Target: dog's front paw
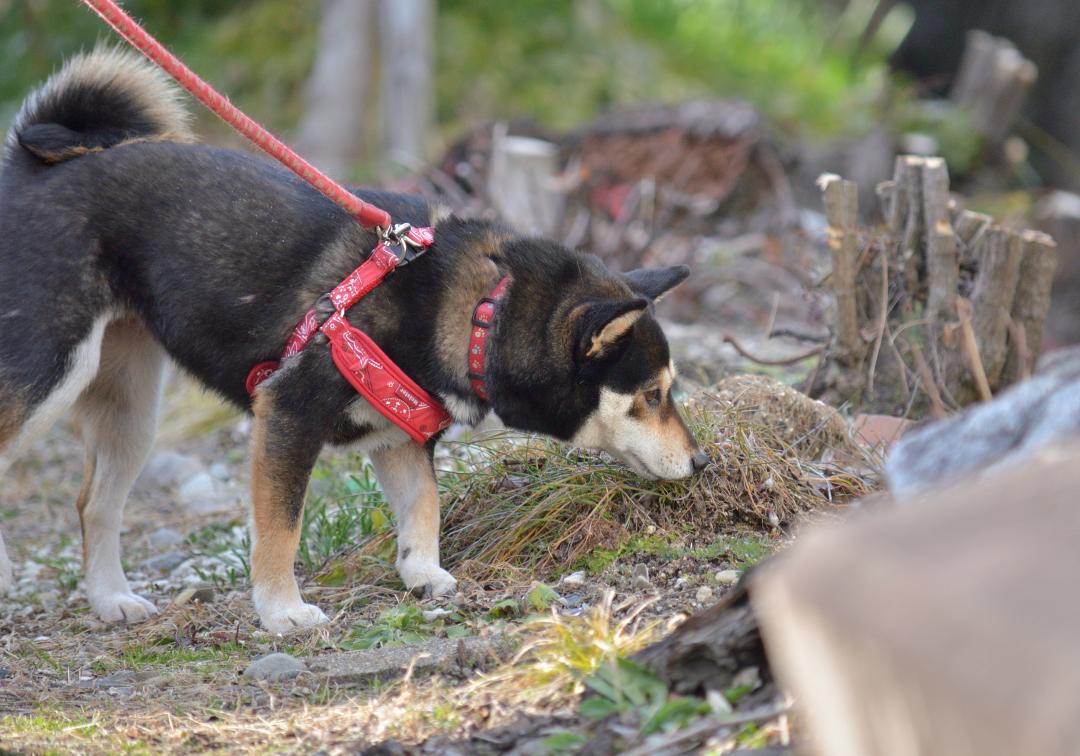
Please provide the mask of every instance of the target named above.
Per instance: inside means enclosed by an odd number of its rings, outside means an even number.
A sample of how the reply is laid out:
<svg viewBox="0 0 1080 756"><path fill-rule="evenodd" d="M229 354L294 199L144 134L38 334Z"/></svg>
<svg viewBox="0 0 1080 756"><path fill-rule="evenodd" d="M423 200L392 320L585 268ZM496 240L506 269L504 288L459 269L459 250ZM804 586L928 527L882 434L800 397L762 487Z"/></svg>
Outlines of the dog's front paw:
<svg viewBox="0 0 1080 756"><path fill-rule="evenodd" d="M435 565L410 565L406 562L399 567L399 573L406 587L416 596L422 598L436 597L453 594L456 589L457 581L450 573Z"/></svg>
<svg viewBox="0 0 1080 756"><path fill-rule="evenodd" d="M315 605L298 601L294 604L259 611L259 618L265 629L272 633L282 634L327 623L329 620L325 613Z"/></svg>
<svg viewBox="0 0 1080 756"><path fill-rule="evenodd" d="M141 622L156 614L158 610L151 602L131 592L127 591L88 596L91 607L97 616L104 621L110 623L118 622L135 623Z"/></svg>

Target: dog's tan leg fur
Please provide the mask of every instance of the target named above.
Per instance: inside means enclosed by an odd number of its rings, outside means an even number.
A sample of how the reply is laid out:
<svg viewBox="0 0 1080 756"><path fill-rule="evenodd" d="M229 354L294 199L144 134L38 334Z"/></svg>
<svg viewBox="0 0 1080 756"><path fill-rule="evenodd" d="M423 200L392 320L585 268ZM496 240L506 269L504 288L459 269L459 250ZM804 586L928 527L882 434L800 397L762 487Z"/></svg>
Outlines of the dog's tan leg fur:
<svg viewBox="0 0 1080 756"><path fill-rule="evenodd" d="M418 594L432 596L444 595L454 592L456 580L440 567L439 554L440 513L436 480L430 455L424 447L412 442L403 445L372 452L370 456L377 476L397 521L398 535L397 569L406 587Z"/></svg>
<svg viewBox="0 0 1080 756"><path fill-rule="evenodd" d="M253 537L251 562L254 605L263 625L272 632L281 633L326 622L328 617L317 607L303 602L294 574L294 563L301 530L304 495L314 455L298 464L293 454L282 453L282 444L288 442L287 434L283 437L281 426L289 423L280 417L270 390L259 390L253 405L254 420L252 438L252 525Z"/></svg>
<svg viewBox="0 0 1080 756"><path fill-rule="evenodd" d="M164 352L141 325L131 320L118 320L107 326L102 343L98 373L75 402L73 418L86 447L85 477L76 503L82 529L86 594L90 605L98 616L107 621L140 622L156 612L154 605L132 592L121 566L119 538L124 506L130 490L152 446L156 429L165 359Z"/></svg>

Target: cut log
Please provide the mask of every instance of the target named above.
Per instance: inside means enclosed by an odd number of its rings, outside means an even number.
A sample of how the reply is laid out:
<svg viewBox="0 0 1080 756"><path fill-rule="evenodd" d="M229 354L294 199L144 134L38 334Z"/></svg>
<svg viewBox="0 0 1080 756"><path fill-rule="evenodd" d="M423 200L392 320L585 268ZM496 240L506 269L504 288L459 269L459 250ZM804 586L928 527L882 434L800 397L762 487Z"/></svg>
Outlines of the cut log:
<svg viewBox="0 0 1080 756"><path fill-rule="evenodd" d="M1014 302L1024 244L1019 235L999 226L991 226L986 232L982 243L976 250L979 272L972 297L973 314L972 325L983 366L992 391L998 388L1008 354L1008 323Z"/></svg>
<svg viewBox="0 0 1080 756"><path fill-rule="evenodd" d="M1023 247L1019 278L1011 314L1012 321L1024 336L1026 347L1024 355L1019 349L1011 349L1007 373L1014 381L1032 372L1041 350L1045 325L1050 307L1052 286L1057 263L1056 245L1053 239L1044 233L1028 230L1020 235Z"/></svg>
<svg viewBox="0 0 1080 756"><path fill-rule="evenodd" d="M823 192L826 216L828 227L826 232L832 260L832 285L836 302L836 332L839 349L838 358L844 365L853 366L860 364L865 351L865 343L861 334L857 301L856 272L859 252L858 237L858 191L854 182L844 180L833 174L825 174L818 181Z"/></svg>
<svg viewBox="0 0 1080 756"><path fill-rule="evenodd" d="M973 30L968 33L967 42L950 98L959 107L967 111L971 118L973 127L992 145L1000 145L1012 131L1021 109L1025 96L1037 79L1038 69L1032 62L1024 58L1009 40L992 36L980 30Z"/></svg>
<svg viewBox="0 0 1080 756"><path fill-rule="evenodd" d="M955 302L958 290L959 272L958 247L956 237L948 218L949 179L945 161L940 158L930 158L925 160L923 168L923 210L926 228L926 273L928 281L927 317L939 326L956 318Z"/></svg>
<svg viewBox="0 0 1080 756"><path fill-rule="evenodd" d="M492 202L504 220L519 231L530 234L553 235L561 219L563 200L561 193L557 189L558 147L552 143L528 137L507 136L505 124L497 124L493 131L492 155L488 179L488 184Z"/></svg>

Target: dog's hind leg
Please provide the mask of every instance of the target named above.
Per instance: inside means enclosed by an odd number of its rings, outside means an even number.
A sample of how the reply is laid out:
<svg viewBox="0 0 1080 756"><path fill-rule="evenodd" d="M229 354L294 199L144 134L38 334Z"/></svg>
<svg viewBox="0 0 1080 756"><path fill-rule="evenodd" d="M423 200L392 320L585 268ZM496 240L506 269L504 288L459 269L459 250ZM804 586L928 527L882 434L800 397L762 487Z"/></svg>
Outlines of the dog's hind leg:
<svg viewBox="0 0 1080 756"><path fill-rule="evenodd" d="M165 359L163 350L140 324L128 319L112 322L104 333L99 371L95 379L82 393L75 406L75 421L83 439L86 453L85 476L76 504L80 517L82 529L86 595L93 611L104 621L141 621L156 612L154 605L132 592L123 571L120 559L119 537L125 501L154 441Z"/></svg>
<svg viewBox="0 0 1080 756"><path fill-rule="evenodd" d="M370 456L377 476L397 521L398 539L397 569L407 588L421 596L437 596L453 593L457 582L450 573L440 567L439 550L440 513L436 481L431 455L425 447L415 443L408 444L372 452Z"/></svg>
<svg viewBox="0 0 1080 756"><path fill-rule="evenodd" d="M264 627L271 632L281 633L327 622L327 617L318 607L303 602L294 574L294 563L300 536L305 494L310 474L322 445L322 435L325 429L322 419L308 409L278 398L271 385L263 384L256 395L253 407L254 421L252 433L252 544L251 573L255 608Z"/></svg>
<svg viewBox="0 0 1080 756"><path fill-rule="evenodd" d="M47 333L36 333L30 328L22 328L17 336L47 358L34 365L18 364L10 354L7 364L0 364L4 380L0 391L0 479L4 476L12 461L50 428L70 409L82 392L97 374L103 337L110 317L104 314L93 321L87 334L75 343L53 343ZM12 582L12 566L0 535L0 593L6 592ZM23 353L13 348L12 353Z"/></svg>

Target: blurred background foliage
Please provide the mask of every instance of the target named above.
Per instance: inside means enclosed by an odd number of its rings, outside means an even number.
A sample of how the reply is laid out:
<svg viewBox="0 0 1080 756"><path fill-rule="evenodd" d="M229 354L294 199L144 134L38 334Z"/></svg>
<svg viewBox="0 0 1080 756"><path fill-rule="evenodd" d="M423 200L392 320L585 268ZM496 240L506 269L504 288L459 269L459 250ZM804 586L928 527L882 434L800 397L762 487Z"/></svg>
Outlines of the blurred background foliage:
<svg viewBox="0 0 1080 756"><path fill-rule="evenodd" d="M843 12L829 2L783 0L440 0L438 4L435 114L438 140L444 143L468 127L497 118L528 117L555 129L573 128L611 105L647 100L669 102L695 97L741 97L756 105L777 129L800 139L859 134L908 98L908 88L889 75L886 62L911 23L903 6L896 8L871 41L859 41L875 1L845 3ZM127 0L124 6L182 58L254 116L285 135L297 125L304 103L301 91L314 59L320 8L319 0ZM99 21L74 0L0 0L0 124L8 121L29 89L48 75L65 56L109 37Z"/></svg>

